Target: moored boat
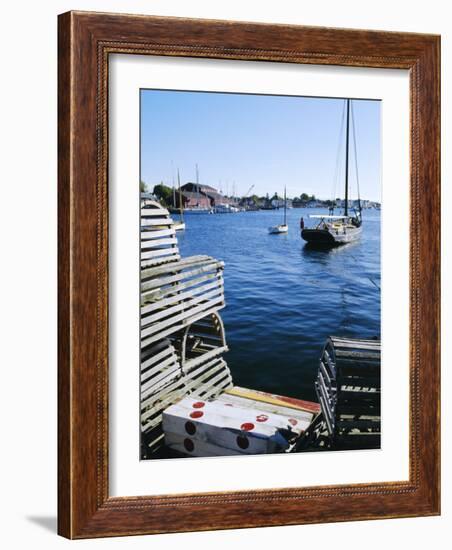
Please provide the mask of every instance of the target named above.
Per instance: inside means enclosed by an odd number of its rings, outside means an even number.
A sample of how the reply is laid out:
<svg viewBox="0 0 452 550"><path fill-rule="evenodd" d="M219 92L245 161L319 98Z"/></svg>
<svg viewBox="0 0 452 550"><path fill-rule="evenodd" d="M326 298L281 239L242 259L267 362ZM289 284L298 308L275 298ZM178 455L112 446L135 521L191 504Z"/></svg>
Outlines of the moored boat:
<svg viewBox="0 0 452 550"><path fill-rule="evenodd" d="M284 220L283 224L279 224L277 225L271 226L268 228L269 234L274 234L287 233L288 231L287 219L286 208L286 187L284 190Z"/></svg>
<svg viewBox="0 0 452 550"><path fill-rule="evenodd" d="M351 100L347 98L346 103L347 122L346 127L346 145L345 168L345 190L344 211L343 215L334 215L334 208L330 209L331 213L328 215L310 215L309 217L319 220L316 226L309 228L305 228L303 223L301 230L301 237L311 245L328 246L336 246L356 241L360 238L362 231L362 224L361 203L359 195L359 182L357 176L358 192L358 209L354 209L350 215L349 210L349 145L350 123L350 108ZM355 161L356 159L356 139L355 141ZM354 140L356 134L353 132Z"/></svg>
<svg viewBox="0 0 452 550"><path fill-rule="evenodd" d="M288 226L285 224L280 224L278 225L272 226L268 228L269 234L287 233L288 231Z"/></svg>
<svg viewBox="0 0 452 550"><path fill-rule="evenodd" d="M362 230L361 224L358 217L352 216L316 215L312 215L308 217L319 219L318 223L315 227L302 229L301 235L303 239L312 244L323 245L329 245L334 246L354 242L360 238Z"/></svg>

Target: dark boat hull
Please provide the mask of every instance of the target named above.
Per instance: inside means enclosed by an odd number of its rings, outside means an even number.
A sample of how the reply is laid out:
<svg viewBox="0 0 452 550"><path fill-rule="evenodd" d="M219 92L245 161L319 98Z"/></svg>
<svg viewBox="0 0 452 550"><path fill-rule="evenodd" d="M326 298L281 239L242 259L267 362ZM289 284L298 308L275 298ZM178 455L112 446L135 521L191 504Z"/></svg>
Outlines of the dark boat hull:
<svg viewBox="0 0 452 550"><path fill-rule="evenodd" d="M333 230L323 229L312 229L306 228L301 231L301 236L304 240L313 245L328 246L337 246L355 241L360 238L361 232L361 227L354 228L348 228L345 232L337 233Z"/></svg>

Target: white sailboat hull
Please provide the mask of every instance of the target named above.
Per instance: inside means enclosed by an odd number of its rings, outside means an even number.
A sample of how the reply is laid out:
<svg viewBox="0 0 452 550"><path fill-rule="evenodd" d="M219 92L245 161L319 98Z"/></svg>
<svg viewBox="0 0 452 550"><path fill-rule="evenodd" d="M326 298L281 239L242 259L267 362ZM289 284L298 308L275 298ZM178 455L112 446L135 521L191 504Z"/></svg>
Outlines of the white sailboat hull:
<svg viewBox="0 0 452 550"><path fill-rule="evenodd" d="M269 234L273 234L286 233L288 232L288 226L285 224L280 224L282 225L278 225L269 227L268 232L269 230Z"/></svg>

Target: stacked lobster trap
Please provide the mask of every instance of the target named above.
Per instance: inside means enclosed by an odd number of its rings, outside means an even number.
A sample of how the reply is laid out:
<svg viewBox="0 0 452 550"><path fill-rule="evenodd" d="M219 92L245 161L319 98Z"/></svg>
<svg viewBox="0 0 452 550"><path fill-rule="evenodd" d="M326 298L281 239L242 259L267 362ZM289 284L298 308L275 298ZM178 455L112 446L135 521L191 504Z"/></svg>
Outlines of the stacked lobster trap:
<svg viewBox="0 0 452 550"><path fill-rule="evenodd" d="M179 252L175 228L168 211L151 197L142 194L141 200L141 422L142 458L146 458L157 451L165 443L162 428L162 411L189 395L206 399L217 396L232 385L231 373L222 355L227 349L223 324L218 312L224 305L223 262L204 255L194 256L182 259Z"/></svg>

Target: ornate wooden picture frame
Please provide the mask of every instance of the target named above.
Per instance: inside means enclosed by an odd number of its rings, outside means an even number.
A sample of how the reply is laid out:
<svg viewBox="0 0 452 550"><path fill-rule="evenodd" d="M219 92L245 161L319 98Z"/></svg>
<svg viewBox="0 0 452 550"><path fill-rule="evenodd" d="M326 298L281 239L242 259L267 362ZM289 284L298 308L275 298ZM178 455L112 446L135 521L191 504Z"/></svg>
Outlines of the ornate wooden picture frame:
<svg viewBox="0 0 452 550"><path fill-rule="evenodd" d="M70 12L59 16L58 195L59 220L58 269L59 314L58 321L58 387L59 409L58 532L67 538L79 538L250 527L432 515L440 514L440 373L439 368L440 268L440 37L430 35L322 28L80 12ZM108 281L108 81L109 55L125 54L192 57L409 70L410 87L410 441L408 481L279 489L132 497L109 497L108 472Z"/></svg>

